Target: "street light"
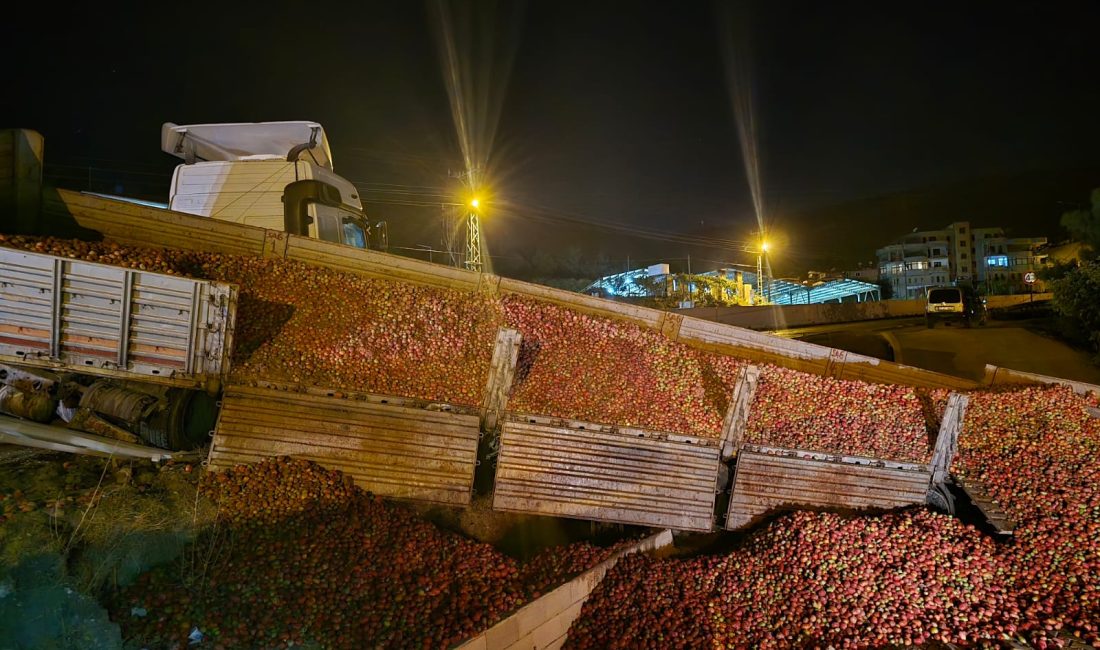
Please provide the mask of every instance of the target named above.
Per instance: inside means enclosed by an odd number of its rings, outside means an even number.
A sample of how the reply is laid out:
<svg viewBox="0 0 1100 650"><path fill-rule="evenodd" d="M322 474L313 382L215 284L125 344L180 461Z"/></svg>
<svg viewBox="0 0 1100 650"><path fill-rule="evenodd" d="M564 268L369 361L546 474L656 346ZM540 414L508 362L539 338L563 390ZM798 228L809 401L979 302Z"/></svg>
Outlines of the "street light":
<svg viewBox="0 0 1100 650"><path fill-rule="evenodd" d="M475 198L471 199L470 204L471 207L475 209L479 208L480 203L479 199L475 197Z"/></svg>
<svg viewBox="0 0 1100 650"><path fill-rule="evenodd" d="M770 245L767 241L762 239L760 245L760 249L757 255L757 291L761 298L765 296L763 268L764 270L763 259L769 250Z"/></svg>

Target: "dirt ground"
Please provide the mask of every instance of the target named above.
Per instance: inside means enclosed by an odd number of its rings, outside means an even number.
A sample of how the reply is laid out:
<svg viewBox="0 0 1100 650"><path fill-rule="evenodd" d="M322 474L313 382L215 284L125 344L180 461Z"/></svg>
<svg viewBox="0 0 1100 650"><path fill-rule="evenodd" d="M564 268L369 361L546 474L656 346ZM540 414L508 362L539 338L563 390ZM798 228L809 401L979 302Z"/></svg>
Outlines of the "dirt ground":
<svg viewBox="0 0 1100 650"><path fill-rule="evenodd" d="M198 531L214 519L214 507L199 496L196 488L198 468L183 464L156 465L138 461L122 461L0 446L0 637L3 647L51 648L123 648L120 632L98 603L151 567L177 558Z"/></svg>

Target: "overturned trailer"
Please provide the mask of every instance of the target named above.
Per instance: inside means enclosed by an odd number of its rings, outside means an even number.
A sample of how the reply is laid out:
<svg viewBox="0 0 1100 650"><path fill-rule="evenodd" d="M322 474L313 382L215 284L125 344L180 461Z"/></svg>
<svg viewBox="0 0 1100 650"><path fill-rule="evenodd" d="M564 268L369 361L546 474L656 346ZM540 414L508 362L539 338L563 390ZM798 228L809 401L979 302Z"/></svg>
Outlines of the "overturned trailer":
<svg viewBox="0 0 1100 650"><path fill-rule="evenodd" d="M435 484L415 477L419 462L386 468L391 482L377 481L371 488L382 494L461 505L468 502L479 459L496 457L494 501L500 509L704 531L733 521L721 492L731 488L730 504L747 494L737 488L738 473L745 481L767 463L789 462L798 455L745 448L729 435L746 418L752 395L736 397L721 438L712 441L671 431L649 431L608 423L577 423L537 414L509 412L505 404L507 390L487 386L485 400L475 414L454 407L399 403L386 396L354 397L320 387L271 388L257 378L243 378L225 391L225 416L217 427L210 461L215 468L283 453L311 456L331 465L367 456L377 459L392 442L396 449L445 449L444 460L419 453L426 470L436 466L447 478ZM47 189L42 196L42 234L94 233L120 243L289 259L371 277L494 295L520 294L586 313L633 323L694 347L836 378L966 390L977 386L974 382L822 347L683 316L367 250L68 191ZM181 368L149 370L146 376L201 385L193 370L205 368L228 385L225 365L218 372L209 355L199 360L192 345ZM144 349L118 353L95 371L102 374L143 372ZM802 452L801 465L832 463L840 473L868 474L886 459L871 459L866 463L815 457ZM930 490L937 484L933 466L884 478L906 484L904 502L917 501L917 484L927 476ZM250 406L262 400L290 416L308 414L293 425L278 427L264 410ZM69 362L53 347L40 358L16 355L20 362L44 365ZM436 445L431 428L438 426L461 432L454 443ZM361 463L360 480L367 486L370 472L385 471L374 461ZM232 328L223 335L222 359L229 359ZM72 357L92 372L94 364ZM317 444L318 435L328 436L328 444Z"/></svg>

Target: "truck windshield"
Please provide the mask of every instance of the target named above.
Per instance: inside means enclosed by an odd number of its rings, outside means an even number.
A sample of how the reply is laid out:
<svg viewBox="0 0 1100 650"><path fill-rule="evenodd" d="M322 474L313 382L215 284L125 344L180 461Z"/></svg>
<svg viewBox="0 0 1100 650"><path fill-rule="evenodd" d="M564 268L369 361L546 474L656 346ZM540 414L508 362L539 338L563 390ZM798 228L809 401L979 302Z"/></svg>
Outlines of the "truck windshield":
<svg viewBox="0 0 1100 650"><path fill-rule="evenodd" d="M934 289L929 293L928 302L937 304L950 303L962 303L961 292L957 289Z"/></svg>
<svg viewBox="0 0 1100 650"><path fill-rule="evenodd" d="M363 249L367 248L367 237L362 227L354 221L346 218L343 222L343 243L347 245Z"/></svg>

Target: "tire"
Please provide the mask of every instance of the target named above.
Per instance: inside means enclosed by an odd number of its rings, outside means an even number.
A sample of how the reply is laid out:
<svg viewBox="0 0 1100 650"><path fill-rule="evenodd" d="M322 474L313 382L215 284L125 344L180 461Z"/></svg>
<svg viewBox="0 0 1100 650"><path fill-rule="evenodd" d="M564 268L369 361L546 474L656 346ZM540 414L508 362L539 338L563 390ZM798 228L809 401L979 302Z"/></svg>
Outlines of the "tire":
<svg viewBox="0 0 1100 650"><path fill-rule="evenodd" d="M926 324L927 328L932 329L935 325L935 321L934 317L930 316L926 316Z"/></svg>

